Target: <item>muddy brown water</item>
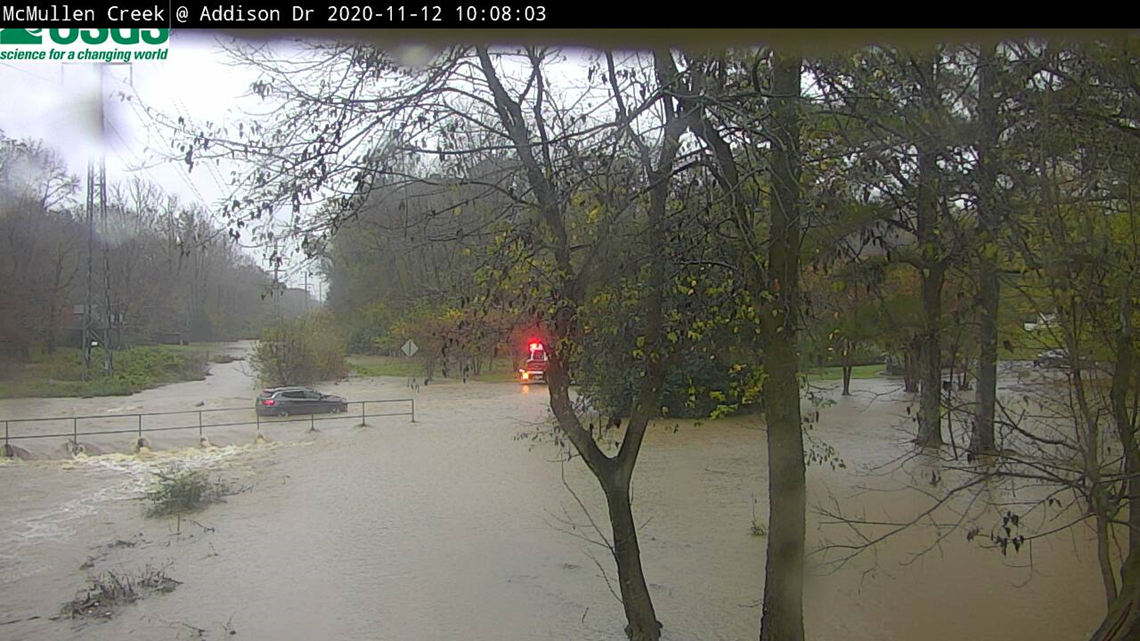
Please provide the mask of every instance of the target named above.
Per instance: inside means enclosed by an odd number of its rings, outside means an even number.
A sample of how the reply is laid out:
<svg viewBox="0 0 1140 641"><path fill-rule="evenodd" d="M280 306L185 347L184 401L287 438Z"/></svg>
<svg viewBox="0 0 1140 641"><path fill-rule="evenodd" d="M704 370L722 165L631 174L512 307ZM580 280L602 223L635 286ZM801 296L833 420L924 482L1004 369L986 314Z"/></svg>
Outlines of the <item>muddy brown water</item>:
<svg viewBox="0 0 1140 641"><path fill-rule="evenodd" d="M434 383L417 391L417 423L399 417L371 420L371 427L355 428L349 419L308 435L307 425L281 426L273 444L256 446L241 428L210 436L227 446L205 451L154 438L157 451L142 457L116 453L73 461L44 460L0 464L0 639L167 639L226 638L259 639L622 639L622 614L601 570L614 579L603 549L587 541L595 536L563 480L604 523L604 500L579 461L562 464L555 444L525 437L547 421L545 388L508 384ZM930 527L909 530L831 574L814 573L808 582L805 619L809 638L822 640L999 639L1082 639L1097 625L1104 608L1088 530L1079 528L1035 542L1031 551L1005 557L955 533L925 555L936 535ZM662 421L649 434L635 475L634 498L646 572L667 640L757 638L766 540L749 532L753 519L766 520L766 460L763 426L752 416L703 423ZM859 486L896 490L908 481L899 474L869 475L867 471L902 454L906 398L891 380L856 381L856 395L824 408L810 437L835 448L846 467L809 467L809 506L828 506L834 495L847 510L899 519L923 507L911 492L858 491ZM217 407L248 404L254 386L237 363L216 366L207 381L175 385L122 399L65 399L0 403L0 411L48 413L190 409L200 400ZM127 605L108 621L51 621L91 571L140 569L149 563L182 582L175 591ZM209 470L246 491L181 521L144 518L137 497L155 471L173 462ZM352 398L406 396L410 391L399 379L352 380L330 389ZM809 547L844 537L814 514L809 516Z"/></svg>

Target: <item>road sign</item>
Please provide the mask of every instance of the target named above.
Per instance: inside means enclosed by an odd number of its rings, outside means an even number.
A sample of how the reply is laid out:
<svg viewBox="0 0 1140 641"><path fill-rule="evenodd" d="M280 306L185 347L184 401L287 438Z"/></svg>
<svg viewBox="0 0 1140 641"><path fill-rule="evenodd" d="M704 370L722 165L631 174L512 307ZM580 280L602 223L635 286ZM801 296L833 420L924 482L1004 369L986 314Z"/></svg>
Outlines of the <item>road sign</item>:
<svg viewBox="0 0 1140 641"><path fill-rule="evenodd" d="M404 344L401 348L401 350L408 358L413 357L418 350L418 347L413 340L409 339Z"/></svg>

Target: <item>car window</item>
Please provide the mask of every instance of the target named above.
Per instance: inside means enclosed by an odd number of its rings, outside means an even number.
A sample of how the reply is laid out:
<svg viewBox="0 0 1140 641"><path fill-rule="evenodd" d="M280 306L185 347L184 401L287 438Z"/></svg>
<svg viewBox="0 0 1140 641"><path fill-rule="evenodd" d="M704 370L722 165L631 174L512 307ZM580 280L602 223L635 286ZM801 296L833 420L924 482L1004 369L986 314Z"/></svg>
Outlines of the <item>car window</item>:
<svg viewBox="0 0 1140 641"><path fill-rule="evenodd" d="M305 393L298 391L294 391L292 392L285 392L281 395L286 398L297 399L301 399L305 398Z"/></svg>
<svg viewBox="0 0 1140 641"><path fill-rule="evenodd" d="M305 396L310 399L318 400L323 396L318 392L310 390L305 392Z"/></svg>

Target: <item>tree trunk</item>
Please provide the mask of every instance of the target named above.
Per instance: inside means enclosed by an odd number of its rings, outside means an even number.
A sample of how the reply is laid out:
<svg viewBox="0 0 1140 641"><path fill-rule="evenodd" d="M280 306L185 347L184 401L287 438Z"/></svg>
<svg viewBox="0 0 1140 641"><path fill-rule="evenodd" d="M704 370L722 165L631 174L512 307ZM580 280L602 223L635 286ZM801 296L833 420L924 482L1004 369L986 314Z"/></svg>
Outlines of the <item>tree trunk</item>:
<svg viewBox="0 0 1140 641"><path fill-rule="evenodd" d="M944 269L939 263L936 246L938 242L935 227L936 208L933 173L936 169L935 155L928 149L920 149L919 162L918 232L922 254L920 261L920 287L923 306L923 331L920 341L920 374L919 389L920 395L919 426L916 442L923 447L939 447L944 444L941 431L942 360L941 355L941 299L944 280Z"/></svg>
<svg viewBox="0 0 1140 641"><path fill-rule="evenodd" d="M1134 364L1134 353L1131 325L1131 290L1126 286L1120 302L1121 325L1117 335L1117 356L1111 382L1110 399L1114 423L1122 444L1125 470L1127 478L1126 493L1129 516L1129 529L1126 541L1130 554L1135 554L1140 544L1140 453L1137 449L1134 418L1129 410L1128 398L1132 383Z"/></svg>
<svg viewBox="0 0 1140 641"><path fill-rule="evenodd" d="M1119 641L1140 639L1140 504L1134 502L1140 494L1140 481L1136 478L1140 469L1140 454L1137 450L1134 416L1135 410L1129 413L1128 398L1135 369L1131 311L1131 277L1126 275L1123 290L1120 294L1120 326L1116 337L1117 355L1110 388L1110 401L1113 418L1123 449L1125 472L1129 479L1126 486L1129 516L1129 531L1126 539L1128 552L1121 570L1121 584L1115 598L1110 602L1108 611L1100 626L1091 637L1089 641Z"/></svg>
<svg viewBox="0 0 1140 641"><path fill-rule="evenodd" d="M499 80L486 47L478 46L476 51L502 124L508 131L539 206L539 214L551 236L556 264L562 275L556 294L560 310L545 321L552 346L548 349L547 378L551 409L561 430L598 480L606 496L613 537L613 551L629 637L635 641L658 641L661 632L644 576L628 491L633 471L650 416L659 411L661 388L666 373L663 353L664 301L666 282L666 217L670 182L684 124L674 116L672 97L662 99L666 133L660 145L658 165L654 168L649 148L625 122L626 131L639 152L651 188L645 235L652 257L646 300L644 336L645 374L617 455L610 457L599 448L592 432L584 429L570 399L568 362L560 349L575 333L575 312L584 295L585 287L575 275L562 201L549 176L554 174L547 154L541 164L533 148L546 152L548 145L540 103L533 112L541 144L534 145L519 102L510 97ZM670 53L655 54L655 68L659 84L671 85L678 74ZM541 100L542 80L536 57L531 58L538 81L537 100ZM615 86L615 101L620 117L625 118L625 107Z"/></svg>
<svg viewBox="0 0 1140 641"><path fill-rule="evenodd" d="M943 281L941 269L924 268L921 283L922 296L924 307L924 333L922 337L920 356L920 390L919 428L916 442L923 447L939 447L943 445L941 418L942 371L941 352L941 293Z"/></svg>
<svg viewBox="0 0 1140 641"><path fill-rule="evenodd" d="M918 391L918 367L917 358L918 348L911 346L903 354L903 367L904 391L908 393L914 393Z"/></svg>
<svg viewBox="0 0 1140 641"><path fill-rule="evenodd" d="M613 536L613 554L618 572L620 593L627 622L626 633L632 641L657 641L660 637L661 626L657 620L654 608L643 572L637 535L631 508L628 480L615 479L601 482L607 501Z"/></svg>
<svg viewBox="0 0 1140 641"><path fill-rule="evenodd" d="M842 354L842 396L851 396L850 385L853 367L851 363L851 343L845 339Z"/></svg>
<svg viewBox="0 0 1140 641"><path fill-rule="evenodd" d="M760 327L764 348L764 366L767 377L764 390L769 466L769 528L760 639L772 641L801 641L803 637L802 594L805 518L805 468L799 400L797 338L799 318L798 288L800 235L799 108L802 58L773 55L771 115L768 126L772 148L770 232L766 248L755 238L754 205L746 196L745 182L730 145L720 134L697 102L686 106L685 112L696 114L691 130L708 145L718 169L716 179L723 189L740 240L743 272L751 302L761 313ZM693 83L704 84L699 76ZM766 252L767 266L761 264Z"/></svg>
<svg viewBox="0 0 1140 641"><path fill-rule="evenodd" d="M915 442L922 447L939 447L944 444L941 432L941 396L942 392L941 331L942 312L941 299L945 269L943 246L945 242L939 223L938 145L930 125L916 129L914 142L918 154L916 209L916 229L918 256L915 265L919 272L921 297L923 304L922 329L920 349L920 400L918 434ZM919 90L926 114L932 118L937 108L936 64L933 56L925 54L911 58L912 66L919 71Z"/></svg>
<svg viewBox="0 0 1140 641"><path fill-rule="evenodd" d="M994 452L995 448L994 424L997 380L997 321L1000 293L996 255L997 251L997 235L1001 221L994 195L996 176L992 151L998 139L996 81L994 45L984 45L981 50L979 60L980 75L979 88L979 122L981 131L978 146L978 211L981 247L978 268L979 292L979 359L977 373L977 406L970 449L974 453Z"/></svg>
<svg viewBox="0 0 1140 641"><path fill-rule="evenodd" d="M1128 412L1128 392L1133 389L1135 372L1134 336L1132 326L1132 274L1126 278L1120 297L1121 311L1121 327L1118 337L1118 355L1114 370L1110 397L1113 405L1116 422L1124 450L1126 473L1130 480L1128 484L1129 533L1128 540L1129 557L1140 557L1140 448L1136 440L1137 398L1134 392L1132 398L1132 413ZM1130 183L1128 202L1129 214L1134 217L1135 213L1132 188Z"/></svg>
<svg viewBox="0 0 1140 641"><path fill-rule="evenodd" d="M997 312L999 293L996 272L982 268L980 275L980 349L977 376L977 408L970 450L975 453L991 452L995 450L994 421L995 417L997 372L997 331L995 319Z"/></svg>
<svg viewBox="0 0 1140 641"><path fill-rule="evenodd" d="M1099 627L1090 638L1090 641L1134 641L1140 638L1140 555L1133 552L1128 556L1122 571L1122 585L1116 597L1110 604L1108 611Z"/></svg>
<svg viewBox="0 0 1140 641"><path fill-rule="evenodd" d="M1094 506L1096 527L1098 564L1101 572L1103 589L1104 589L1107 607L1111 608L1118 594L1109 539L1111 524L1108 513L1106 493L1099 488L1094 488Z"/></svg>
<svg viewBox="0 0 1140 641"><path fill-rule="evenodd" d="M1109 540L1111 524L1108 513L1108 502L1107 489L1101 481L1100 440L1098 417L1089 403L1081 369L1082 353L1076 349L1073 331L1068 337L1067 344L1070 356L1071 379L1078 406L1077 429L1083 431L1083 441L1080 445L1084 460L1084 482L1088 489L1089 507L1095 519L1095 531L1097 538L1097 556L1107 607L1111 608L1117 596L1117 590Z"/></svg>
<svg viewBox="0 0 1140 641"><path fill-rule="evenodd" d="M761 325L764 342L764 365L768 378L764 391L769 463L769 528L760 639L764 641L801 641L804 637L802 598L805 525L805 468L800 407L797 354L799 255L801 222L799 218L800 142L799 100L801 92L801 58L776 54L773 67L772 131L774 141L772 155L772 196L767 293L771 302L761 307L765 311Z"/></svg>

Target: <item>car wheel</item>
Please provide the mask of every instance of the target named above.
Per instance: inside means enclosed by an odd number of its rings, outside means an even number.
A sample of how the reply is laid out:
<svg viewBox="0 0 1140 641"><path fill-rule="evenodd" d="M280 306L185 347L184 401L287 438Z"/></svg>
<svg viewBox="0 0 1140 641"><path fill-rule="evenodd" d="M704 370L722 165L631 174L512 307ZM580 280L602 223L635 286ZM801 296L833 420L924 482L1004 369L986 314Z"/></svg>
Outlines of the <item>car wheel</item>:
<svg viewBox="0 0 1140 641"><path fill-rule="evenodd" d="M342 408L339 406L334 406L330 408L330 412L335 414L338 413L342 412Z"/></svg>
<svg viewBox="0 0 1140 641"><path fill-rule="evenodd" d="M277 411L277 416L282 418L287 417L289 416L289 412L286 410L282 409Z"/></svg>

